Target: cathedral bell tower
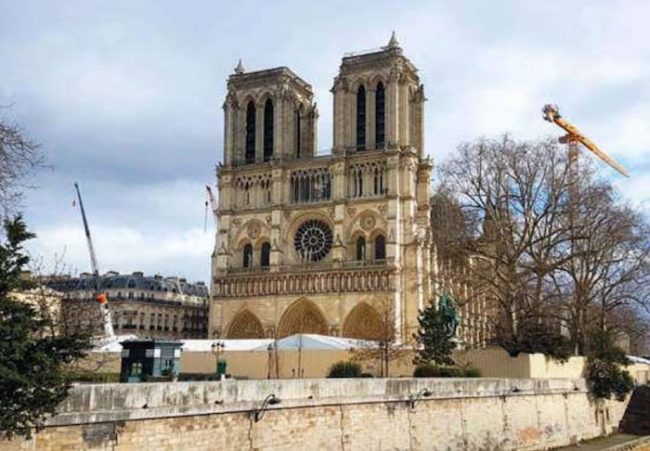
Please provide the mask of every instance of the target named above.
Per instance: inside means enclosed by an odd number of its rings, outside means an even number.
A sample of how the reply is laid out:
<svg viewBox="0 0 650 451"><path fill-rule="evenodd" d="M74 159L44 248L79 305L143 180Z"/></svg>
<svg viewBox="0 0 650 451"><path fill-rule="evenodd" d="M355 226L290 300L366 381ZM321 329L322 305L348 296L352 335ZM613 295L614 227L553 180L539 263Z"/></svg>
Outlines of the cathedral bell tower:
<svg viewBox="0 0 650 451"><path fill-rule="evenodd" d="M311 86L286 67L281 67L247 73L240 61L227 83L227 95L223 107L225 113L224 130L224 164L229 166L295 158L305 158L313 156L316 144L316 122L318 115Z"/></svg>
<svg viewBox="0 0 650 451"><path fill-rule="evenodd" d="M393 149L412 148L416 149L418 157L422 158L423 146L423 121L424 89L420 82L415 66L403 54L402 50L393 32L388 45L376 51L346 54L342 60L339 75L335 78L332 90L334 97L334 153L380 149Z"/></svg>

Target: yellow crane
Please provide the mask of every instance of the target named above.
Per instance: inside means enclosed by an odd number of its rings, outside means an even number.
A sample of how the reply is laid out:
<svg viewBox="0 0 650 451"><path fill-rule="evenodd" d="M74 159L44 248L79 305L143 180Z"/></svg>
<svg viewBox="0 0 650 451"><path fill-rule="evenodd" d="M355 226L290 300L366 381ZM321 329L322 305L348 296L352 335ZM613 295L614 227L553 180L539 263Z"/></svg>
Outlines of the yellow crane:
<svg viewBox="0 0 650 451"><path fill-rule="evenodd" d="M629 177L629 175L624 167L617 162L603 151L592 141L583 134L573 125L560 115L558 107L547 103L542 109L544 120L554 123L568 133L560 138L560 142L568 144L569 150L569 159L572 163L577 157L577 146L579 142L599 158L625 177Z"/></svg>

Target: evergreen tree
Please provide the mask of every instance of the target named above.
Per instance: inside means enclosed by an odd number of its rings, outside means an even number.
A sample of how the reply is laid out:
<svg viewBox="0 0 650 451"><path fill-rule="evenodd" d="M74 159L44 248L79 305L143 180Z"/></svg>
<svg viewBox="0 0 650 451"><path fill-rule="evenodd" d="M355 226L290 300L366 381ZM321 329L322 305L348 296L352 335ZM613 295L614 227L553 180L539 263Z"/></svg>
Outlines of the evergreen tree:
<svg viewBox="0 0 650 451"><path fill-rule="evenodd" d="M20 216L12 220L4 220L5 243L0 243L0 432L5 437L10 438L15 435L30 436L33 429L40 427L47 415L54 413L56 407L67 395L70 385L64 371L65 365L83 356L90 347L89 337L80 335L68 336L58 336L51 334L51 317L40 314L32 305L14 300L11 293L28 288L19 275L29 260L22 247L23 242L36 236L27 230L25 223Z"/></svg>
<svg viewBox="0 0 650 451"><path fill-rule="evenodd" d="M624 367L631 364L624 351L616 345L615 335L612 330L594 330L591 334L588 351L587 379L589 383L590 390L596 398L607 399L615 398L621 402L634 388L634 380Z"/></svg>
<svg viewBox="0 0 650 451"><path fill-rule="evenodd" d="M448 326L442 312L431 303L428 307L421 311L418 317L419 327L418 332L413 335L420 346L418 353L415 359L415 364L429 364L434 363L438 365L453 365L454 362L450 355L457 345L449 334Z"/></svg>

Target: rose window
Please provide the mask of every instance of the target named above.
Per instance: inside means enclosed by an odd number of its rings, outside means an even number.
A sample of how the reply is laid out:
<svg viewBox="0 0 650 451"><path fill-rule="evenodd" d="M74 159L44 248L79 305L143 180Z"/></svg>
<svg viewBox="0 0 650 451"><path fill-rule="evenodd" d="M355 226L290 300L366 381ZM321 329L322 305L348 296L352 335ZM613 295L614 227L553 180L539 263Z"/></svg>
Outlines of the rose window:
<svg viewBox="0 0 650 451"><path fill-rule="evenodd" d="M318 261L324 258L330 252L332 245L332 232L329 226L324 222L320 220L309 220L300 225L296 233L294 243L295 249L300 259L304 261Z"/></svg>

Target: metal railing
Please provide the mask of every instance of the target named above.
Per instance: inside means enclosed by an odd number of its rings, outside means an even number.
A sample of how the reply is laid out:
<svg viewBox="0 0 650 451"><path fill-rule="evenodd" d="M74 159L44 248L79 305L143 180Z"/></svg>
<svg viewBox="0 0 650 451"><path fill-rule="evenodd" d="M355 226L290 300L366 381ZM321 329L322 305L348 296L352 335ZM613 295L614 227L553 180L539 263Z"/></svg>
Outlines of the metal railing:
<svg viewBox="0 0 650 451"><path fill-rule="evenodd" d="M365 55L367 54L376 53L384 51L389 47L385 46L382 46L380 47L372 48L356 51L345 52L344 54L344 58L346 58Z"/></svg>

